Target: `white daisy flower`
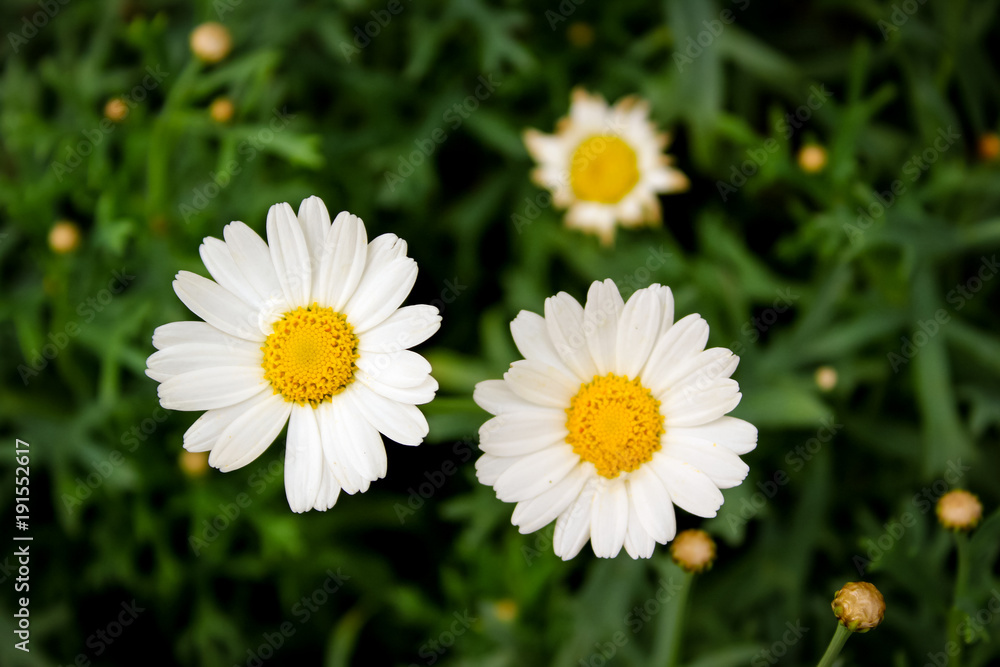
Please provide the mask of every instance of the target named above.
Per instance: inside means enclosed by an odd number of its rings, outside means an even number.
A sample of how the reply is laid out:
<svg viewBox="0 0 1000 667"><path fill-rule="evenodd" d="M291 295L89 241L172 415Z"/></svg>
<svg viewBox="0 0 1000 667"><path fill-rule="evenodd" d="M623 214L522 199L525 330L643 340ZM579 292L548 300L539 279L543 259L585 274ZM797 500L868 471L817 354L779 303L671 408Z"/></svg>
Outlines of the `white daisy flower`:
<svg viewBox="0 0 1000 667"><path fill-rule="evenodd" d="M624 97L611 108L602 97L577 88L573 92L569 116L558 120L556 135L547 135L533 129L524 131L524 140L528 150L539 166L532 173L532 178L540 186L551 190L556 207L567 208L566 225L597 234L605 245L613 242L616 221L627 227L661 223L661 210L657 194L684 191L690 186L687 177L680 171L669 166L673 159L661 153L669 141L668 135L659 132L649 119L649 104L634 96Z"/></svg>
<svg viewBox="0 0 1000 667"><path fill-rule="evenodd" d="M720 489L739 485L749 471L739 456L755 449L757 429L746 421L726 416L740 401L739 385L730 377L739 359L725 348L704 349L710 328L697 313L675 321L671 289L657 284L637 291L624 303L613 280L592 283L585 307L565 292L545 300L544 317L524 310L510 323L514 341L525 359L514 362L502 379L478 383L473 399L494 416L479 429L483 454L476 464L478 481L493 487L500 500L517 503L511 522L525 535L556 521L553 546L559 557L570 560L590 540L597 557L616 557L623 545L632 558L650 558L656 543L666 544L676 536L674 505L700 517L714 517L724 500Z"/></svg>
<svg viewBox="0 0 1000 667"><path fill-rule="evenodd" d="M404 445L419 445L428 432L427 420L416 406L431 401L438 387L425 358L407 349L422 342L438 330L441 319L436 307L425 305L400 306L414 285L418 265L406 255L407 243L390 233L368 242L363 220L344 211L331 223L327 208L318 197L304 199L297 215L287 203L272 205L267 216L268 245L243 222L233 222L224 228L224 240L208 237L199 252L214 281L183 270L172 284L181 301L204 321L170 323L157 328L153 336L154 354L149 357L147 375L161 383L157 391L163 408L205 412L184 435L184 448L193 452L210 451L209 464L227 473L254 461L288 424L285 458L285 492L292 511L326 510L335 504L341 489L350 494L367 490L371 482L386 476L386 453L380 433Z"/></svg>

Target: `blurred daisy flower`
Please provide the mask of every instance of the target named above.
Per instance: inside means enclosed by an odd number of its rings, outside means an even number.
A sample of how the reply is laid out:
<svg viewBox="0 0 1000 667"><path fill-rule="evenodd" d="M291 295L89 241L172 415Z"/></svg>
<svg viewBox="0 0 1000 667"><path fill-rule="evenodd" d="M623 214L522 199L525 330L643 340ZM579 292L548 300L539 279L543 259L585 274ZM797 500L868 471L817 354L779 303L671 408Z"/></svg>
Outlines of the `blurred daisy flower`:
<svg viewBox="0 0 1000 667"><path fill-rule="evenodd" d="M431 401L438 387L425 358L407 349L424 341L439 329L441 319L436 307L426 305L400 306L414 285L418 265L406 255L407 243L390 233L369 241L362 219L342 211L332 223L321 199L312 196L302 202L297 216L287 203L273 205L267 215L267 244L243 222L233 222L224 228L224 240L206 237L199 253L214 281L184 270L172 284L181 301L203 321L170 323L157 328L153 336L154 354L149 357L147 375L161 383L158 392L162 407L175 410L206 411L184 435L184 448L192 452L210 451L209 464L226 472L253 462L288 424L284 469L286 496L293 512L333 507L342 488L348 494L367 490L371 482L387 474L386 453L380 433L404 445L419 445L428 432L428 423L416 405Z"/></svg>
<svg viewBox="0 0 1000 667"><path fill-rule="evenodd" d="M573 91L569 115L558 122L556 134L546 135L532 128L524 131L524 140L530 154L539 165L531 174L538 185L551 191L555 205L567 209L566 222L568 226L597 234L605 245L613 242L616 223L629 227L661 223L661 210L657 194L684 191L690 186L687 177L680 171L669 166L672 160L662 152L669 142L668 134L659 133L649 119L649 104L633 96L623 98L612 107L601 97L578 88Z"/></svg>
<svg viewBox="0 0 1000 667"><path fill-rule="evenodd" d="M476 403L495 416L479 429L483 454L476 464L478 481L493 487L500 500L517 503L511 521L526 535L556 520L553 549L564 560L574 557L589 540L597 557L615 557L623 547L632 558L650 558L655 544L672 541L676 531L674 505L700 517L714 517L724 500L720 489L740 485L749 469L738 456L754 449L758 437L755 426L727 415L740 401L739 385L730 377L739 359L725 348L705 349L710 328L697 313L675 321L671 289L659 285L637 290L625 304L613 280L592 283L585 307L564 292L545 300L544 317L524 310L510 323L514 341L525 359L514 362L502 379L479 382L473 395Z"/></svg>

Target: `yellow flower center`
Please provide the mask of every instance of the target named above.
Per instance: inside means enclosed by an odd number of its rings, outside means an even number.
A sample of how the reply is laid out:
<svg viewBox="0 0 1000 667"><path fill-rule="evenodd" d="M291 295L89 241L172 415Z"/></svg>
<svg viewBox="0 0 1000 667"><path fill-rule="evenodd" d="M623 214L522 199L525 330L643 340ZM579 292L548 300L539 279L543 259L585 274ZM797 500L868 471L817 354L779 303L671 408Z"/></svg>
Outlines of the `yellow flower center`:
<svg viewBox="0 0 1000 667"><path fill-rule="evenodd" d="M320 307L315 303L309 307L300 307L287 313L274 324L274 329L262 346L265 377L271 384L276 394L281 394L286 401L316 406L342 391L353 381L356 367L358 339L344 315L328 307Z"/></svg>
<svg viewBox="0 0 1000 667"><path fill-rule="evenodd" d="M577 199L610 204L617 203L635 187L639 180L639 173L636 153L626 142L615 136L597 135L584 140L574 152L571 163L570 182Z"/></svg>
<svg viewBox="0 0 1000 667"><path fill-rule="evenodd" d="M664 432L664 420L659 411L660 403L639 381L609 373L604 377L596 376L591 382L582 384L580 390L571 400L567 413L566 427L569 432L567 441L581 458L594 464L599 474L608 478L615 478L622 472L631 472L652 459L654 453L661 448L661 437Z"/></svg>

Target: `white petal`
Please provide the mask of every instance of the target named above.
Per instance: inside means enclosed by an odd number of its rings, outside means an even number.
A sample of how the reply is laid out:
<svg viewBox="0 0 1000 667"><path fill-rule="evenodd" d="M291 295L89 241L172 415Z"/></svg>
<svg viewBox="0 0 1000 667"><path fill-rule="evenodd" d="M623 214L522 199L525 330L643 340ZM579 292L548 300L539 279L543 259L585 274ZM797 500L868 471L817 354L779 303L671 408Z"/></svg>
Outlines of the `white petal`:
<svg viewBox="0 0 1000 667"><path fill-rule="evenodd" d="M359 335L358 349L363 352L371 352L390 353L408 349L425 341L440 329L441 317L436 307L427 305L414 305L403 307L397 310L381 323Z"/></svg>
<svg viewBox="0 0 1000 667"><path fill-rule="evenodd" d="M487 454L483 454L475 463L477 478L480 483L489 486L493 486L501 475L509 468L520 459L516 457L497 457Z"/></svg>
<svg viewBox="0 0 1000 667"><path fill-rule="evenodd" d="M205 322L199 321L180 321L165 324L156 328L153 333L152 344L156 349L161 350L177 345L196 343L219 344L229 344L236 345L246 340L231 336Z"/></svg>
<svg viewBox="0 0 1000 667"><path fill-rule="evenodd" d="M315 506L319 493L323 469L323 449L315 408L295 405L291 412L286 443L285 462L285 485L286 497L293 512L300 513L310 510Z"/></svg>
<svg viewBox="0 0 1000 667"><path fill-rule="evenodd" d="M226 407L245 400L263 391L271 391L270 385L263 377L262 368L247 366L234 366L232 367L218 367L187 372L168 378L158 386L158 395L163 408L187 411L204 410Z"/></svg>
<svg viewBox="0 0 1000 667"><path fill-rule="evenodd" d="M744 454L750 452L756 447L758 436L756 427L741 419L726 416L702 425L689 427L676 427L671 429L670 435L680 438L693 437L724 446L737 454Z"/></svg>
<svg viewBox="0 0 1000 667"><path fill-rule="evenodd" d="M707 475L719 489L737 487L746 477L750 468L734 452L718 444L696 438L684 438L670 431L665 438L664 454L671 459L687 463Z"/></svg>
<svg viewBox="0 0 1000 667"><path fill-rule="evenodd" d="M253 341L263 341L266 337L257 326L259 310L247 304L230 292L213 281L193 273L181 270L173 284L174 290L183 303L194 313L211 325L230 335Z"/></svg>
<svg viewBox="0 0 1000 667"><path fill-rule="evenodd" d="M557 352L566 364L577 376L578 380L588 382L592 380L598 371L588 348L584 328L584 310L574 298L563 292L545 300L545 318L550 337Z"/></svg>
<svg viewBox="0 0 1000 667"><path fill-rule="evenodd" d="M699 389L706 389L722 380L729 378L739 362L739 358L726 348L711 348L701 352L674 366L661 375L657 377L657 386L666 386L666 391L674 391L688 387Z"/></svg>
<svg viewBox="0 0 1000 667"><path fill-rule="evenodd" d="M324 466L321 481L320 488L315 505L315 509L322 511L332 508L335 504L341 491L341 487L328 466Z"/></svg>
<svg viewBox="0 0 1000 667"><path fill-rule="evenodd" d="M662 450L655 454L651 463L663 482L674 504L694 515L706 518L715 517L723 502L723 496L721 492L706 475L698 471L691 465L673 460L663 454Z"/></svg>
<svg viewBox="0 0 1000 667"><path fill-rule="evenodd" d="M581 460L568 444L560 444L520 458L501 475L493 486L499 499L505 502L516 502L535 497L562 480Z"/></svg>
<svg viewBox="0 0 1000 667"><path fill-rule="evenodd" d="M286 312L288 308L274 266L268 246L255 232L242 222L235 221L224 227L224 237L234 261L246 280L250 283L265 302L280 301L283 307L276 308L281 312Z"/></svg>
<svg viewBox="0 0 1000 667"><path fill-rule="evenodd" d="M281 396L265 392L243 403L243 412L223 429L212 448L208 463L224 472L235 470L257 459L270 445L278 435L288 419L293 404L286 401Z"/></svg>
<svg viewBox="0 0 1000 667"><path fill-rule="evenodd" d="M655 293L641 288L633 294L624 308L618 327L616 345L617 373L635 379L642 370L659 335L661 320L660 301Z"/></svg>
<svg viewBox="0 0 1000 667"><path fill-rule="evenodd" d="M274 204L268 211L266 226L271 258L286 301L294 306L306 306L311 304L310 297L312 274L311 258L303 230L292 208L286 203Z"/></svg>
<svg viewBox="0 0 1000 667"><path fill-rule="evenodd" d="M302 229L310 257L311 266L313 270L313 281L317 278L321 259L323 244L331 224L329 213L322 199L316 196L311 196L302 200L297 214L297 218ZM316 300L315 289L311 289L314 301Z"/></svg>
<svg viewBox="0 0 1000 667"><path fill-rule="evenodd" d="M533 312L522 310L511 323L510 327L515 344L524 358L547 364L562 371L567 375L572 375L572 373L559 356L549 336L545 318Z"/></svg>
<svg viewBox="0 0 1000 667"><path fill-rule="evenodd" d="M673 539L676 533L676 520L671 498L661 479L651 465L644 465L630 474L627 485L636 514L648 534L657 542L664 544Z"/></svg>
<svg viewBox="0 0 1000 667"><path fill-rule="evenodd" d="M645 558L650 558L654 551L656 542L645 528L640 520L634 503L630 503L628 523L628 527L624 542L625 548L630 557L634 559ZM671 504L671 513L673 512Z"/></svg>
<svg viewBox="0 0 1000 667"><path fill-rule="evenodd" d="M147 359L147 374L151 377L157 376L164 379L171 376L191 371L217 367L221 365L230 366L260 366L263 358L260 344L230 337L234 344L222 343L188 343L176 345L156 352Z"/></svg>
<svg viewBox="0 0 1000 667"><path fill-rule="evenodd" d="M351 411L350 404L341 399L322 403L316 408L318 425L319 425L324 464L345 492L352 495L368 488L371 480L366 480L355 458L356 451L350 445L353 425L347 423Z"/></svg>
<svg viewBox="0 0 1000 667"><path fill-rule="evenodd" d="M215 281L249 305L255 307L260 307L262 301L261 297L253 287L245 278L237 266L227 245L222 240L211 237L206 237L199 249L203 262Z"/></svg>
<svg viewBox="0 0 1000 667"><path fill-rule="evenodd" d="M591 534L591 515L592 499L599 483L592 479L586 483L575 501L558 516L553 537L553 547L555 554L564 560L568 560L576 556L590 538Z"/></svg>
<svg viewBox="0 0 1000 667"><path fill-rule="evenodd" d="M504 414L487 421L480 429L480 447L484 452L498 456L521 456L564 441L569 434L565 427L566 415L564 411L543 409Z"/></svg>
<svg viewBox="0 0 1000 667"><path fill-rule="evenodd" d="M660 301L661 309L661 328L657 339L664 334L672 327L674 320L674 299L670 288L657 283L649 286L647 289L656 293Z"/></svg>
<svg viewBox="0 0 1000 667"><path fill-rule="evenodd" d="M327 231L322 243L318 274L315 279L316 291L313 298L321 305L331 307L340 313L356 289L365 269L367 250L367 235L363 220L343 210L336 218Z"/></svg>
<svg viewBox="0 0 1000 667"><path fill-rule="evenodd" d="M601 375L619 371L616 361L616 340L618 335L619 319L623 311L624 303L617 287L610 278L602 282L596 281L590 286L584 311L583 326L588 348L591 354L597 373Z"/></svg>
<svg viewBox="0 0 1000 667"><path fill-rule="evenodd" d="M369 377L387 385L404 388L410 388L422 384L431 371L431 366L424 357L411 351L404 350L386 354L382 353L368 352L361 354L357 361L358 368L368 374Z"/></svg>
<svg viewBox="0 0 1000 667"><path fill-rule="evenodd" d="M643 382L654 395L658 395L668 388L664 378L669 376L669 371L679 365L683 364L703 350L707 341L709 332L707 323L697 314L691 314L676 322L657 342L651 351L647 365L643 372Z"/></svg>
<svg viewBox="0 0 1000 667"><path fill-rule="evenodd" d="M403 404L420 405L431 402L438 388L438 382L428 374L417 386L405 388L388 384L372 377L360 369L356 374L356 379L374 392L386 398Z"/></svg>
<svg viewBox="0 0 1000 667"><path fill-rule="evenodd" d="M350 403L355 411L360 414L375 428L384 435L401 444L410 446L419 445L428 432L429 428L425 416L413 405L403 404L381 396L366 387L362 383L354 382L342 394Z"/></svg>
<svg viewBox="0 0 1000 667"><path fill-rule="evenodd" d="M514 411L537 409L545 409L538 405L524 400L513 392L505 380L487 380L477 383L474 390L473 399L479 406L491 414L498 415Z"/></svg>
<svg viewBox="0 0 1000 667"><path fill-rule="evenodd" d="M611 558L617 556L623 545L628 525L629 501L624 482L620 476L611 480L594 495L591 522L591 542L594 552L598 557Z"/></svg>
<svg viewBox="0 0 1000 667"><path fill-rule="evenodd" d="M509 388L516 394L526 401L540 405L563 409L569 407L570 400L580 389L579 383L554 368L541 363L529 360L519 360L514 362L504 376Z"/></svg>
<svg viewBox="0 0 1000 667"><path fill-rule="evenodd" d="M268 392L263 392L247 400L226 407L209 410L200 416L185 433L183 437L183 445L186 450L194 452L201 452L208 451L213 448L224 430L236 419L242 415L258 402L267 398Z"/></svg>
<svg viewBox="0 0 1000 667"><path fill-rule="evenodd" d="M699 391L689 386L682 389L668 392L660 396L661 404L661 412L665 417L665 428L701 425L716 420L735 408L741 400L738 384L729 378L706 390Z"/></svg>
<svg viewBox="0 0 1000 667"><path fill-rule="evenodd" d="M512 517L512 524L519 527L519 533L526 534L538 530L555 520L578 496L585 483L591 474L582 463L571 470L566 477L551 488L535 497L518 503L515 508Z"/></svg>

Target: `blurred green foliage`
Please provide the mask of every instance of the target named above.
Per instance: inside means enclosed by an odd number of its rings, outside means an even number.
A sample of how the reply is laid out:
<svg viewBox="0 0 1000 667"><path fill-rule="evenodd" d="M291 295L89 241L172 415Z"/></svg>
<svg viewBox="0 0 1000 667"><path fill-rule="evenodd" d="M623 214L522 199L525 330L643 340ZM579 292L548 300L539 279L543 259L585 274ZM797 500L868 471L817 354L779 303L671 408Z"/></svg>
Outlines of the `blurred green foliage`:
<svg viewBox="0 0 1000 667"><path fill-rule="evenodd" d="M832 594L846 581L866 578L880 587L889 605L884 626L847 644L848 664L920 666L945 649L950 608L990 621L966 635L965 666L995 664L1000 654L997 487L1000 422L1000 320L996 256L1000 242L1000 164L979 154L980 136L997 130L1000 86L991 50L998 40L997 2L727 1L340 2L42 0L4 3L0 74L0 344L4 352L0 404L2 517L13 517L14 437L31 443L31 654L12 649L13 578L9 556L2 569L0 660L6 665L131 664L140 659L187 665L319 664L604 665L663 665L681 630L680 662L693 667L813 663L833 633ZM197 245L235 218L261 231L268 206L312 194L364 218L371 236L391 231L407 239L422 272L410 301L440 305L444 328L424 349L441 384L427 443L416 449L389 444L389 477L325 513L291 514L283 497L281 437L261 459L234 473L186 474L179 463L182 434L198 415L159 410L154 383L143 374L155 326L192 317L170 290L176 270L204 272ZM627 292L656 281L673 287L679 315L699 311L712 326L711 343L736 350L744 400L735 413L761 429L749 477L711 521L680 515L681 527L704 526L721 542L717 566L693 582L685 610L667 590L682 578L662 547L650 562L594 559L588 548L570 564L552 556L550 528L524 537L510 525L511 509L474 480L475 432L486 416L469 398L475 382L500 375L517 356L507 326L519 309L541 311L544 298L562 289L582 300L590 281L610 276ZM620 232L614 249L562 226L560 211L539 206L520 132L529 125L550 132L577 84L613 99L635 92L651 101L654 121L673 132L672 154L694 185L689 193L665 197L662 228ZM969 586L953 601L956 564L952 538L936 525L932 500L954 486L978 492L991 517L971 536ZM201 65L189 53L188 34L205 20L221 20L233 34L234 50L221 64ZM49 229L64 218L82 229L81 246L66 255L49 249ZM825 146L829 160L820 172L803 171L795 157L806 142ZM112 643L99 637L131 602L143 609ZM216 123L206 109L218 95L234 100L235 118ZM120 95L130 109L123 122L103 121L105 102ZM825 364L837 372L836 387L823 391L813 376ZM807 627L787 643L788 627Z"/></svg>

